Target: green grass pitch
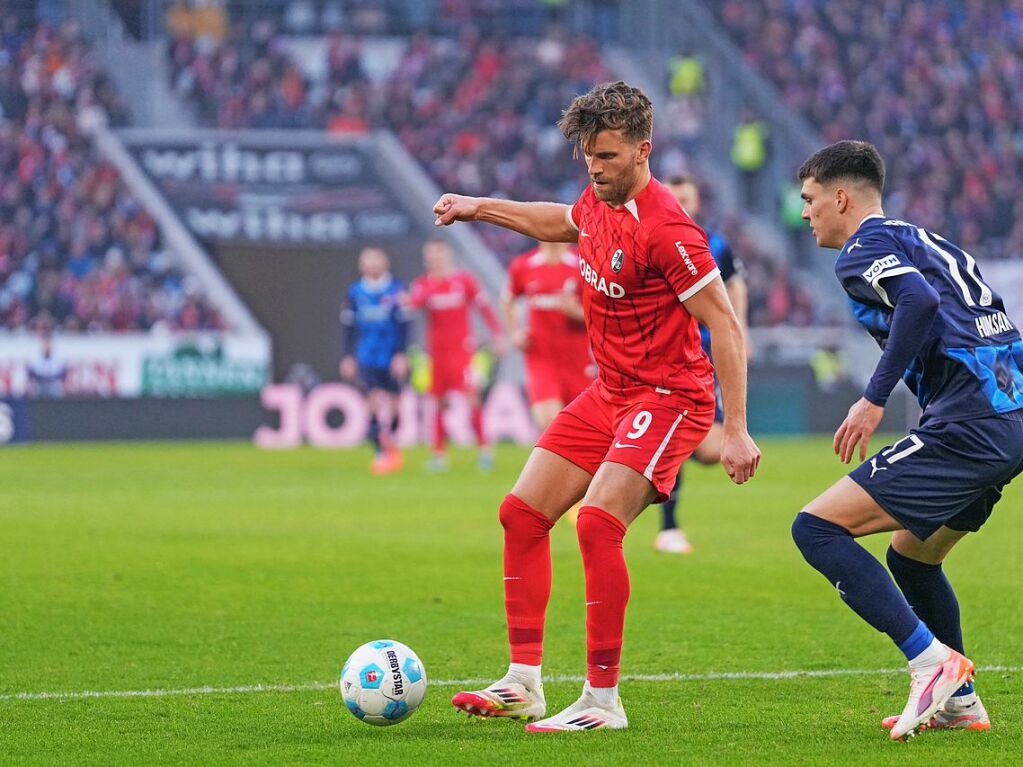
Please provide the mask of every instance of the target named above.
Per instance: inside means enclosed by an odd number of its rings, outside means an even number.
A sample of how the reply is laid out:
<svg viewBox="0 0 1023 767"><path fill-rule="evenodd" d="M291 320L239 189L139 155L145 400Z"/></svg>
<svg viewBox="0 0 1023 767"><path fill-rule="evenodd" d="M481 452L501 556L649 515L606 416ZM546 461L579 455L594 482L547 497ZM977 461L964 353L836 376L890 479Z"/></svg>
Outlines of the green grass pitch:
<svg viewBox="0 0 1023 767"><path fill-rule="evenodd" d="M622 672L630 676L693 675L690 679L624 679L621 690L632 726L625 732L528 736L516 722L467 720L450 709L451 680L497 678L507 664L501 582L501 535L495 512L527 452L503 447L494 473L479 473L469 452L456 453L447 474L426 475L423 452L411 452L403 472L383 479L368 476L368 452L262 452L243 444L26 446L0 451L0 763L21 764L699 764L859 765L1018 764L1023 742L1023 480L1010 489L983 532L964 541L945 566L960 595L968 653L983 667L977 684L995 723L990 733L925 733L908 744L890 743L878 720L901 709L908 684L897 649L848 611L827 583L804 564L788 537L789 522L802 505L843 473L826 440L764 440L761 474L746 487L732 487L720 468L687 470L682 516L697 551L681 559L652 551L658 513L650 508L625 539L632 581ZM431 681L423 708L402 725L377 730L347 714L333 683L347 654L364 641L386 637L406 642L420 654ZM582 568L573 529L562 522L553 532L554 584L547 631L545 673L576 678L584 671ZM578 695L579 681L551 681L547 687L549 706L556 711ZM161 691L132 697L17 697L23 693ZM280 689L184 692L192 688L248 688L276 684ZM769 677L785 671L823 671L825 676ZM867 544L879 554L887 543L879 536Z"/></svg>

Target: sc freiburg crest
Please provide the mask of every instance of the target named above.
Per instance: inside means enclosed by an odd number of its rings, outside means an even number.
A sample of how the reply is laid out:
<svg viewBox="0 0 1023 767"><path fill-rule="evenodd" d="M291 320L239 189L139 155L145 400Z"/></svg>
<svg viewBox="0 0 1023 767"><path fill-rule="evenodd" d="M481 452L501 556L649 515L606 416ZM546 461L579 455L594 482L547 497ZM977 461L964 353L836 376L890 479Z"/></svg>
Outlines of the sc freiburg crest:
<svg viewBox="0 0 1023 767"><path fill-rule="evenodd" d="M622 249L617 249L614 253L611 260L611 266L614 273L619 273L623 267L624 253Z"/></svg>

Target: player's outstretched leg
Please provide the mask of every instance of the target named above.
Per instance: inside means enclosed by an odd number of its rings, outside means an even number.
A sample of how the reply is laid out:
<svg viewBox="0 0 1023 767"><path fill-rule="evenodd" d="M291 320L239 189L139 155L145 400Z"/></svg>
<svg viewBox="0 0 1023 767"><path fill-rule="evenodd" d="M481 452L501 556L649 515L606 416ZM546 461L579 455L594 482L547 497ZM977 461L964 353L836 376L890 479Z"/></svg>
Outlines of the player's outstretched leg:
<svg viewBox="0 0 1023 767"><path fill-rule="evenodd" d="M676 517L676 511L683 483L684 467L679 472L677 480L667 500L661 504L662 520L661 529L655 539L654 546L655 550L663 553L682 554L692 553L693 548L684 531L679 527Z"/></svg>
<svg viewBox="0 0 1023 767"><path fill-rule="evenodd" d="M913 735L930 720L960 686L973 677L973 663L958 652L941 643L913 611L882 565L854 540L847 528L803 511L797 515L792 527L793 538L805 559L834 585L841 598L862 618L876 629L887 634L905 655L910 664L911 686L906 707L891 732L892 739L903 739Z"/></svg>
<svg viewBox="0 0 1023 767"><path fill-rule="evenodd" d="M549 532L553 524L545 515L534 509L513 494L508 494L500 506L499 517L505 532L504 559L504 589L511 659L508 674L483 690L458 692L452 699L452 706L470 715L505 717L528 720L540 718L546 713L546 707L541 679L544 621L551 588L551 565Z"/></svg>
<svg viewBox="0 0 1023 767"><path fill-rule="evenodd" d="M623 553L623 539L627 527L611 514L597 507L584 505L579 512L576 526L585 569L587 620L587 679L581 697L573 704L553 717L528 725L526 729L531 732L555 732L600 729L625 729L629 724L618 693L618 682L625 612L629 596L629 577Z"/></svg>

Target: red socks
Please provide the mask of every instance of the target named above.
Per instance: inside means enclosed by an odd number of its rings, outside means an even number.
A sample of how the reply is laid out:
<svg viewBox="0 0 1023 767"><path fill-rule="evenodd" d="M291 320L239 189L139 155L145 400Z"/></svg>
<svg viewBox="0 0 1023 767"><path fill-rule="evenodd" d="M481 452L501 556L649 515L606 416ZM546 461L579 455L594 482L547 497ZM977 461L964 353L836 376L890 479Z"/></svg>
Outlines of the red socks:
<svg viewBox="0 0 1023 767"><path fill-rule="evenodd" d="M487 443L483 423L483 411L481 406L472 408L471 417L472 425L477 441L478 447L484 447Z"/></svg>
<svg viewBox="0 0 1023 767"><path fill-rule="evenodd" d="M580 510L576 524L585 573L587 612L587 678L592 687L614 687L618 682L625 612L629 596L629 577L623 553L623 540L627 527L607 511L587 505ZM542 663L544 621L551 588L551 564L549 534L552 524L549 519L510 493L501 504L499 516L505 531L504 560L505 601L512 662L536 666Z"/></svg>
<svg viewBox="0 0 1023 767"><path fill-rule="evenodd" d="M576 527L584 565L587 612L586 625L587 647L587 679L592 687L614 687L618 682L625 613L630 591L629 578L623 551L623 540L627 527L610 513L594 506L584 506L579 511Z"/></svg>
<svg viewBox="0 0 1023 767"><path fill-rule="evenodd" d="M551 565L549 532L553 525L549 519L510 493L500 505L499 517L505 532L504 557L504 576L505 602L512 663L540 666L542 659L544 620L551 589Z"/></svg>
<svg viewBox="0 0 1023 767"><path fill-rule="evenodd" d="M438 400L434 418L433 443L433 449L435 453L443 453L445 446L444 411L443 404Z"/></svg>

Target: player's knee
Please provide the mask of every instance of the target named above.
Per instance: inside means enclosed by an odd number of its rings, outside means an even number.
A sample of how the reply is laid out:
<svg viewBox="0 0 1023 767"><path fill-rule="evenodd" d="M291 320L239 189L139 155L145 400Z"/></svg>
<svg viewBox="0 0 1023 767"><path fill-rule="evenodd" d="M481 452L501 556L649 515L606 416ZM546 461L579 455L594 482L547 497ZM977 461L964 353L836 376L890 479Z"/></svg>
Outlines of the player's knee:
<svg viewBox="0 0 1023 767"><path fill-rule="evenodd" d="M942 567L940 563L935 564L919 561L897 551L893 546L889 545L886 554L886 563L890 571L897 582L904 577L941 571Z"/></svg>
<svg viewBox="0 0 1023 767"><path fill-rule="evenodd" d="M806 560L812 564L816 556L827 543L838 537L851 535L846 529L836 524L818 517L805 511L801 511L796 517L791 528L791 534L794 542Z"/></svg>
<svg viewBox="0 0 1023 767"><path fill-rule="evenodd" d="M550 520L540 512L534 509L513 494L509 493L502 502L499 508L499 521L507 534L522 534L540 536L546 535L552 526Z"/></svg>
<svg viewBox="0 0 1023 767"><path fill-rule="evenodd" d="M609 513L592 507L584 507L579 513L576 523L576 529L581 551L584 558L590 553L609 544L618 548L622 548L622 542L627 529L625 524Z"/></svg>

